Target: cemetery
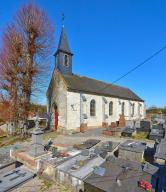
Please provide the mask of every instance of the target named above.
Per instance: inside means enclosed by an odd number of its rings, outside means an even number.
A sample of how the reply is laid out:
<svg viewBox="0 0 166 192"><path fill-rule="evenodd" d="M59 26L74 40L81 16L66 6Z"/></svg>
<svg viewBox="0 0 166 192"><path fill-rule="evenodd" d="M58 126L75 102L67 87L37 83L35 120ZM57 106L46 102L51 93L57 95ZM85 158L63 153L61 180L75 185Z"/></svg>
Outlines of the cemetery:
<svg viewBox="0 0 166 192"><path fill-rule="evenodd" d="M12 179L11 185L4 184L4 191L13 187L18 187L23 183L32 179L37 175L38 176L51 181L57 181L62 184L71 188L75 192L79 192L84 191L88 192L97 191L97 192L104 191L112 192L116 185L116 191L121 191L122 188L132 192L145 190L146 191L161 191L165 186L165 182L161 179L165 173L166 154L165 150L166 140L165 133L160 141L159 137L154 142L147 137L146 142L144 141L133 140L130 135L123 137L124 136L104 135L103 132L104 128L102 128L100 137L88 137L88 131L84 133L80 133L81 136L86 135L83 142L77 138L77 134L66 136L69 140L65 142L70 143L70 139L74 140L75 140L75 144L61 146L55 141L59 138L53 140L50 138L47 142L43 140L43 136L47 133L40 128L38 117L36 120L35 127L31 132L31 142L29 145L21 144L9 148L2 158L5 163L1 162L0 175L2 183L7 183L8 180ZM138 119L136 122L129 121L125 121L125 129L134 129L135 134L137 134L137 130L151 133L153 129L163 130L166 124L155 124L146 120L145 121L141 120L139 123ZM154 151L154 156L151 154L153 161L150 162L146 161L145 154L149 144ZM9 175L4 177L6 173ZM160 183L160 187L158 187L158 183ZM118 129L114 127L113 129Z"/></svg>
<svg viewBox="0 0 166 192"><path fill-rule="evenodd" d="M75 191L79 191L81 188L83 191L83 181L88 175L92 173L95 166L99 166L106 160L99 156L98 154L87 151L85 153L85 151L81 153L83 154L78 155L67 161L66 161L57 167L57 177L59 181L72 186Z"/></svg>
<svg viewBox="0 0 166 192"><path fill-rule="evenodd" d="M104 192L102 191L108 192L117 191L115 192L128 191L133 192L150 191L154 192L157 190L155 190L157 183L157 178L159 178L154 176L158 174L158 168L154 166L149 164L145 164L143 167L140 163L113 157L114 156L109 156L106 160L101 166L96 168L93 173L93 174L86 178L84 182L85 182L84 187L87 192ZM153 186L151 183L152 178L156 178L153 181Z"/></svg>
<svg viewBox="0 0 166 192"><path fill-rule="evenodd" d="M16 1L6 0L1 2L0 47L0 192L166 192L166 111L164 86L165 88L165 74L166 66L163 52L166 52L165 40L165 30L164 25L166 14L166 1L105 1L71 0L51 1L37 0L33 1L25 0ZM67 31L74 37L71 44L68 38Z"/></svg>

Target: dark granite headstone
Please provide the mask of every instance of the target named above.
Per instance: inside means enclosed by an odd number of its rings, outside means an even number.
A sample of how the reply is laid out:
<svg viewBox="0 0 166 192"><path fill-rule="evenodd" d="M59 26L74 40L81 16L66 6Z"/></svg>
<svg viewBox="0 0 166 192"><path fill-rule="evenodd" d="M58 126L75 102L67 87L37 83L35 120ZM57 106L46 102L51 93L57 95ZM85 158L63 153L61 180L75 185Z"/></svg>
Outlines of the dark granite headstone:
<svg viewBox="0 0 166 192"><path fill-rule="evenodd" d="M57 157L58 157L60 153L59 153L57 148L55 147L53 147L52 150L52 158Z"/></svg>

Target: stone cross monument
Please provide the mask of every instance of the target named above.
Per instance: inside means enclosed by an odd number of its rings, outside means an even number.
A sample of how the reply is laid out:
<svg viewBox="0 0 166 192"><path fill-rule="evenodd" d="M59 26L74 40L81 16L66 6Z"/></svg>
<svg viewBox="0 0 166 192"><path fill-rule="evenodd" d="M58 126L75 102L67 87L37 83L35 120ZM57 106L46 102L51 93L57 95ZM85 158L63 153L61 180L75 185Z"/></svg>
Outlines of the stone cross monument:
<svg viewBox="0 0 166 192"><path fill-rule="evenodd" d="M43 144L42 143L43 136L43 132L39 127L39 117L37 114L35 122L35 128L32 133L32 144L31 144L32 146L31 151L28 153L32 156L36 157L44 154L45 153Z"/></svg>

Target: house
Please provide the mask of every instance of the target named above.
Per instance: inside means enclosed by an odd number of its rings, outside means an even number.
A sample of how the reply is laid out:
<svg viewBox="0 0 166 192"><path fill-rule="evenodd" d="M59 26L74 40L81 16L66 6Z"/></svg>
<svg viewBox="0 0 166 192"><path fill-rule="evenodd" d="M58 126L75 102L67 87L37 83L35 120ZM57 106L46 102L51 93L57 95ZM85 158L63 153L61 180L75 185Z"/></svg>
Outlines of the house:
<svg viewBox="0 0 166 192"><path fill-rule="evenodd" d="M57 129L61 131L67 132L71 132L74 130L84 130L88 129L92 127L100 127L103 125L108 125L119 120L120 115L124 115L126 120L143 119L145 110L144 101L131 90L127 88L108 83L103 82L98 80L87 77L74 74L72 70L72 60L73 54L70 50L65 31L64 26L62 28L59 44L57 50L55 54L55 66L47 92L47 110L50 117L50 127L53 129Z"/></svg>
<svg viewBox="0 0 166 192"><path fill-rule="evenodd" d="M136 192L149 191L154 192L157 187L158 177L158 168L155 166L148 163L147 163L143 166L139 163L138 162L134 162L110 156L102 165L94 170L93 174L92 174L84 180L84 188L86 192L123 192L121 191L128 192Z"/></svg>

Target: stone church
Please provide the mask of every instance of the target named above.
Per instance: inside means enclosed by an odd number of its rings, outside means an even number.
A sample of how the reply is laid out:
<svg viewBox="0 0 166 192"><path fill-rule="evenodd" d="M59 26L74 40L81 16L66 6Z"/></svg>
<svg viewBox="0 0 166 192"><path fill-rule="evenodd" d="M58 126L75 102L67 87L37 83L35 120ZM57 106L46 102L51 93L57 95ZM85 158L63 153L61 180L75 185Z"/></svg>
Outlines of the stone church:
<svg viewBox="0 0 166 192"><path fill-rule="evenodd" d="M124 115L126 120L132 120L143 119L145 110L144 101L138 96L134 92L127 88L106 83L99 80L94 79L87 77L74 74L72 70L72 60L73 54L70 49L69 46L64 28L62 27L59 43L57 50L55 54L55 66L47 92L47 107L48 113L50 117L50 125L52 129L56 129L67 132L74 131L82 129L89 129L94 127L98 127L110 125L111 123L119 120L120 115Z"/></svg>

